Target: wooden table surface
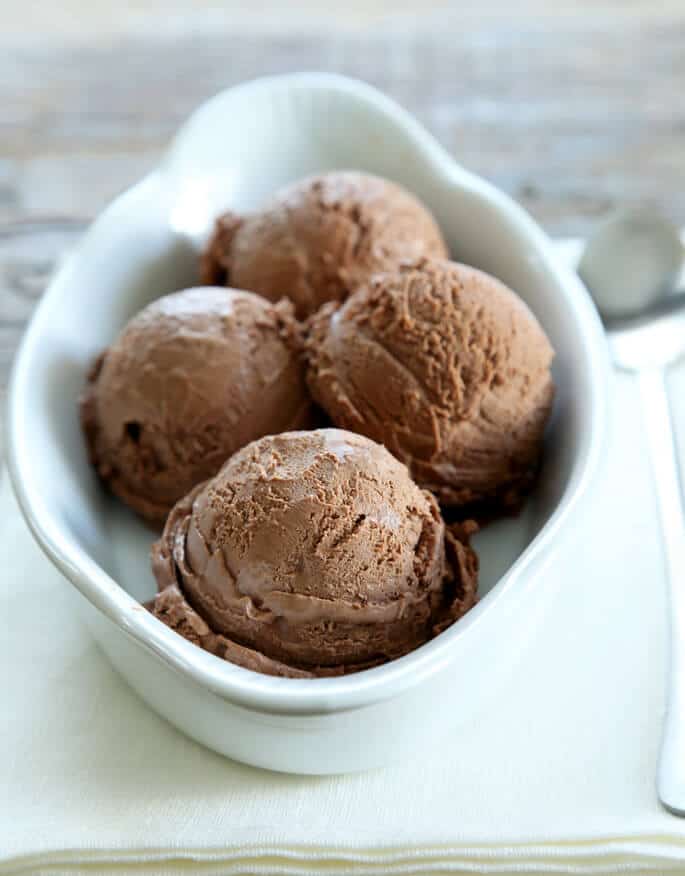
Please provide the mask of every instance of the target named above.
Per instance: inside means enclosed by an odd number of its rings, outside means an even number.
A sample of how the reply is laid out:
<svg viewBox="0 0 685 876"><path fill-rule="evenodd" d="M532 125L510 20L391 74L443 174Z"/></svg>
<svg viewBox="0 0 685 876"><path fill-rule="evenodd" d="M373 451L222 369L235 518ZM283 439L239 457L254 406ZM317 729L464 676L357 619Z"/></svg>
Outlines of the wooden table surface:
<svg viewBox="0 0 685 876"><path fill-rule="evenodd" d="M364 0L254 3L255 12L236 0L218 5L208 0L140 0L124 13L121 4L94 4L87 0L65 0L55 5L36 0L0 0L0 395L4 390L11 360L25 324L60 254L68 249L107 201L153 168L172 133L197 104L224 87L254 76L304 69L329 70L359 77L381 88L410 109L461 162L515 196L552 234L586 234L599 217L617 205L650 201L685 225L685 8L681 0L515 0L482 0L466 13L459 4L424 0Z"/></svg>

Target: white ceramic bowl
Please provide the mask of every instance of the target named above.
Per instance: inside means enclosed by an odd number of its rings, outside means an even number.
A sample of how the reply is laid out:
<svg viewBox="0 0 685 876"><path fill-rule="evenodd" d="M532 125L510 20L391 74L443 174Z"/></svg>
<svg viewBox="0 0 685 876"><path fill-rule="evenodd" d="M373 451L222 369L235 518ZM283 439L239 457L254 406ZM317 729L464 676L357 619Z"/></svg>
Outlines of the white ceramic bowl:
<svg viewBox="0 0 685 876"><path fill-rule="evenodd" d="M418 123L392 102L365 84L329 75L303 74L254 81L220 94L198 110L178 134L159 169L116 200L94 224L49 287L32 320L16 360L10 388L7 442L11 480L30 528L46 553L78 590L87 623L113 664L149 705L199 742L246 763L283 771L317 773L348 771L385 764L424 749L429 739L465 720L511 671L518 653L552 600L553 582L544 571L561 536L572 529L596 465L604 427L606 362L602 330L586 291L571 272L555 261L548 239L522 209L486 182L462 170ZM343 678L300 680L271 678L231 665L191 645L148 614L139 603L155 591L147 556L152 533L101 489L87 461L77 417L77 401L87 366L136 310L155 297L195 283L197 251L217 212L226 207L254 208L281 184L306 174L336 168L361 168L399 181L428 203L441 225L454 258L490 271L517 291L537 314L556 348L557 397L541 484L521 517L496 524L479 536L483 599L464 619L418 650L386 665Z"/></svg>

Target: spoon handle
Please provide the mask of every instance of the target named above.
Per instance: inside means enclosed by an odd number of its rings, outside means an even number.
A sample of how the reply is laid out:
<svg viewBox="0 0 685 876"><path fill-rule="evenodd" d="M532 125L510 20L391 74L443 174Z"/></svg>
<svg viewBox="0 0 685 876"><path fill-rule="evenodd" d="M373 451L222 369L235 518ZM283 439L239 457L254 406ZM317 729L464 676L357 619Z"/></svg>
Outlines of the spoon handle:
<svg viewBox="0 0 685 876"><path fill-rule="evenodd" d="M665 368L657 367L639 371L639 381L654 479L664 546L670 608L670 665L666 709L657 777L657 788L660 799L664 806L675 814L685 815L685 514L673 423L667 391Z"/></svg>

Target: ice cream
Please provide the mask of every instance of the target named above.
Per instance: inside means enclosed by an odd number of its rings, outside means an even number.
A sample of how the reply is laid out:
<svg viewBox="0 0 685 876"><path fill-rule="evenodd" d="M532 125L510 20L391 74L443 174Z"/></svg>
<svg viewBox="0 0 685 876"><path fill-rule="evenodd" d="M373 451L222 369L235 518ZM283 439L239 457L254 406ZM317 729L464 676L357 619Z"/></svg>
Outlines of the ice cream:
<svg viewBox="0 0 685 876"><path fill-rule="evenodd" d="M409 652L448 626L475 602L478 562L469 547L446 532L435 498L412 483L406 467L370 439L334 428L267 436L238 451L208 483L198 486L175 506L151 555L159 592L150 609L161 620L193 642L236 664L269 674L298 677L342 674L373 666Z"/></svg>
<svg viewBox="0 0 685 876"><path fill-rule="evenodd" d="M308 177L281 190L262 211L242 217L230 212L219 218L201 263L202 282L248 289L276 302L285 295L293 300L299 318L313 313L326 301L344 299L375 271L393 269L402 261L428 256L445 257L447 252L440 230L428 210L411 194L396 184L371 175L347 171Z"/></svg>
<svg viewBox="0 0 685 876"><path fill-rule="evenodd" d="M309 359L308 382L313 395L337 426L361 433L381 443L408 466L417 483L433 492L444 506L468 506L479 502L500 510L516 507L537 472L543 433L552 405L554 389L550 368L554 353L542 327L520 298L495 278L475 269L443 260L425 260L373 278L340 307L328 304L313 318L307 346Z"/></svg>
<svg viewBox="0 0 685 876"><path fill-rule="evenodd" d="M150 521L163 521L173 504L197 484L214 474L231 454L254 439L270 433L309 425L310 402L305 384L300 340L290 304L273 305L254 294L222 288L198 288L165 296L151 303L130 321L113 344L100 357L91 370L81 404L81 418L91 460L101 478L117 496Z"/></svg>

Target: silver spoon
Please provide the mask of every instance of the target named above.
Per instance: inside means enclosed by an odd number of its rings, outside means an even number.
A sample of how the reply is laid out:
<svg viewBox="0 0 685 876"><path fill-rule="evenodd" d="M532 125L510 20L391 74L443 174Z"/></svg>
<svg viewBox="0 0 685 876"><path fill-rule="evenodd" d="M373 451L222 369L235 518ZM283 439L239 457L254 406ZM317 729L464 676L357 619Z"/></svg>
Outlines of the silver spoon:
<svg viewBox="0 0 685 876"><path fill-rule="evenodd" d="M606 221L588 243L579 265L579 272L595 301L607 331L611 354L616 367L637 374L654 477L665 552L670 604L670 666L666 710L657 775L657 791L662 804L674 814L685 817L685 512L672 417L666 389L666 368L685 353L685 291L678 292L676 285L683 261L683 247L677 229L661 216L645 209L623 211Z"/></svg>

